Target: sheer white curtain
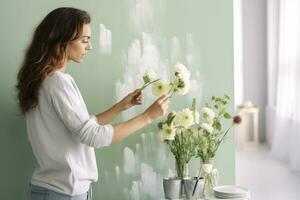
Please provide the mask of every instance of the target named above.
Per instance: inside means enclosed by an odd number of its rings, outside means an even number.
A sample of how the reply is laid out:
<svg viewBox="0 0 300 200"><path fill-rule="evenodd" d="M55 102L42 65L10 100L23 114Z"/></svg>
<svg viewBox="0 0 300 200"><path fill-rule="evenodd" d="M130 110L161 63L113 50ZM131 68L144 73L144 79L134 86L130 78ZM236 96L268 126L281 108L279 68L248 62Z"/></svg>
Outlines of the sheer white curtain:
<svg viewBox="0 0 300 200"><path fill-rule="evenodd" d="M300 0L269 0L268 5L268 18L269 22L268 33L269 38L268 43L269 50L268 61L268 97L267 120L267 124L268 138L271 142L272 150L272 155L284 161L288 162L291 170L300 172Z"/></svg>

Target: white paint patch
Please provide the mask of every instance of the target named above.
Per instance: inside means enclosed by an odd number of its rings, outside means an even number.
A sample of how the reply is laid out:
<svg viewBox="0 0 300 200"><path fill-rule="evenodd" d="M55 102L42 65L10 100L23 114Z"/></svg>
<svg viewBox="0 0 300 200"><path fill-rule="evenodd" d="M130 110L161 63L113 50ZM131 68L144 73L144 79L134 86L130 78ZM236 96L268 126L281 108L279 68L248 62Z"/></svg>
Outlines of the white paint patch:
<svg viewBox="0 0 300 200"><path fill-rule="evenodd" d="M100 24L100 39L99 37L100 45L100 53L104 55L110 55L112 51L112 34L110 30L106 28L107 27L103 24Z"/></svg>
<svg viewBox="0 0 300 200"><path fill-rule="evenodd" d="M188 67L191 72L191 74L193 74L190 86L190 90L188 94L188 95L190 102L191 102L193 98L197 98L197 104L200 105L200 102L202 98L203 86L202 78L200 72L199 67L201 67L201 55L198 46L197 46L193 36L191 33L186 33L186 43L185 41L186 47L186 52L185 59Z"/></svg>
<svg viewBox="0 0 300 200"><path fill-rule="evenodd" d="M131 175L134 174L136 170L135 169L135 156L133 152L130 148L126 147L124 149L123 167L124 173L129 174L127 175Z"/></svg>
<svg viewBox="0 0 300 200"><path fill-rule="evenodd" d="M187 64L191 65L192 64L193 64L194 59L193 61L194 55L193 55L195 52L194 53L195 49L195 42L192 34L190 33L186 33L186 50L187 48L186 57L185 55Z"/></svg>
<svg viewBox="0 0 300 200"><path fill-rule="evenodd" d="M174 163L175 163L174 158L165 144L160 141L156 132L152 132L148 133L141 133L140 143L136 143L134 151L128 147L125 147L123 151L123 166L121 169L118 165L113 168L106 170L102 172L104 177L103 182L105 184L114 185L115 190L122 191L122 199L161 199L163 196L162 177L169 175L175 175L175 173L170 173L175 168ZM111 197L116 198L117 193L111 193Z"/></svg>
<svg viewBox="0 0 300 200"><path fill-rule="evenodd" d="M132 199L160 199L160 197L162 197L163 190L162 192L162 177L157 173L148 164L142 163L141 166L141 172L140 177L141 175L141 180L139 181L133 181L131 189L131 195Z"/></svg>
<svg viewBox="0 0 300 200"><path fill-rule="evenodd" d="M117 101L121 100L124 97L129 93L142 86L143 82L142 78L144 73L148 70L151 70L158 74L160 78L168 79L168 68L161 60L159 51L158 46L151 35L146 33L142 33L142 37L141 41L136 39L132 42L128 50L128 53L123 55L125 68L124 69L123 80L116 83L116 93ZM144 95L145 96L143 106L139 106L139 110L143 110L151 103L152 103L155 97L151 94L151 90L147 88L147 89L143 91ZM134 107L121 113L124 120L131 118L137 114L138 109Z"/></svg>
<svg viewBox="0 0 300 200"><path fill-rule="evenodd" d="M144 194L148 194L150 196L154 195L157 191L155 191L157 186L157 176L152 167L151 167L146 164L142 163L141 166L141 178L143 190Z"/></svg>
<svg viewBox="0 0 300 200"><path fill-rule="evenodd" d="M167 177L175 177L176 173L175 174L175 170L169 169L168 168L168 172Z"/></svg>
<svg viewBox="0 0 300 200"><path fill-rule="evenodd" d="M174 64L178 62L180 57L181 51L180 52L181 46L180 48L180 43L179 39L175 36L173 36L171 40L170 49L170 59L172 64Z"/></svg>
<svg viewBox="0 0 300 200"><path fill-rule="evenodd" d="M133 27L135 32L140 32L150 26L153 25L153 9L151 4L151 0L135 0L130 2L132 3L130 7L131 9L130 14L131 22L133 23Z"/></svg>
<svg viewBox="0 0 300 200"><path fill-rule="evenodd" d="M120 180L120 167L118 166L115 167L116 177L116 181L119 182Z"/></svg>
<svg viewBox="0 0 300 200"><path fill-rule="evenodd" d="M143 32L142 34L143 52L142 57L142 61L143 73L148 69L150 68L156 72L158 72L159 68L160 58L160 54L156 43L153 38L151 34L148 34Z"/></svg>
<svg viewBox="0 0 300 200"><path fill-rule="evenodd" d="M197 71L194 78L196 79L191 80L190 85L190 91L188 95L189 99L192 100L194 98L196 98L198 107L201 104L202 94L203 91L202 90L203 87L201 79L200 73L201 72Z"/></svg>
<svg viewBox="0 0 300 200"><path fill-rule="evenodd" d="M158 0L128 0L129 4L130 20L132 24L132 30L136 33L138 34L142 32L142 31L153 32L159 28L158 24L160 24L162 18L165 11L165 7L166 1Z"/></svg>
<svg viewBox="0 0 300 200"><path fill-rule="evenodd" d="M140 194L141 188L141 182L139 181L133 181L133 182L130 194L131 194L131 200L140 200L141 198L141 192Z"/></svg>

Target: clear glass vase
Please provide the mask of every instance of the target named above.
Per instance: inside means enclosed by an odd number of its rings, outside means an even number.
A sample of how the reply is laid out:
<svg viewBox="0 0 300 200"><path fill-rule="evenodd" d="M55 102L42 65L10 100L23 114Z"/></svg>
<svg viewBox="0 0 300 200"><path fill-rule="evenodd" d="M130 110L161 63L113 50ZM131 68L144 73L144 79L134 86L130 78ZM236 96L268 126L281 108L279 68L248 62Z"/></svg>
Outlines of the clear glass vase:
<svg viewBox="0 0 300 200"><path fill-rule="evenodd" d="M211 158L207 159L201 159L200 168L200 175L202 178L203 176L205 180L204 187L204 195L206 196L212 193L213 192L213 188L218 185L218 180L219 178L218 171L215 167L214 169L214 158Z"/></svg>
<svg viewBox="0 0 300 200"><path fill-rule="evenodd" d="M188 163L183 163L176 161L175 160L176 172L177 177L181 178L188 177L189 175L189 170Z"/></svg>

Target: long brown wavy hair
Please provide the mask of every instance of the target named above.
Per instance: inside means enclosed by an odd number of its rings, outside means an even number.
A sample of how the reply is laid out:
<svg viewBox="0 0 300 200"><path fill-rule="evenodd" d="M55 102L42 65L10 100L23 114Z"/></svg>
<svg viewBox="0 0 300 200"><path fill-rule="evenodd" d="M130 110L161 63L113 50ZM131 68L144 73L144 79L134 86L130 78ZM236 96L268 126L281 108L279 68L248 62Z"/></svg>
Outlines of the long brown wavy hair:
<svg viewBox="0 0 300 200"><path fill-rule="evenodd" d="M82 29L84 24L87 24L91 22L90 16L87 12L75 8L65 7L54 9L49 13L36 28L31 42L26 51L25 57L17 76L17 83L16 87L18 92L17 96L22 114L24 114L38 105L38 99L39 89L43 81L47 76L50 73L62 67L66 59L66 49L68 42L75 40L81 35Z"/></svg>

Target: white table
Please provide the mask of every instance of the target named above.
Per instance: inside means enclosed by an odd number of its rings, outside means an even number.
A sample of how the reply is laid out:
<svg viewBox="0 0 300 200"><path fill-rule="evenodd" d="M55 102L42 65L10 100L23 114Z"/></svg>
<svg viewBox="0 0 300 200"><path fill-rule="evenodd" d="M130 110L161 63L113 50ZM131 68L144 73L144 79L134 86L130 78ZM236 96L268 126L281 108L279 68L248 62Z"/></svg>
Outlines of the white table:
<svg viewBox="0 0 300 200"><path fill-rule="evenodd" d="M246 144L253 143L250 139L250 128L251 128L253 132L254 144L257 145L259 144L259 108L257 107L243 107L238 109L238 114L241 116L242 120L241 124L242 128L243 140L243 144Z"/></svg>

